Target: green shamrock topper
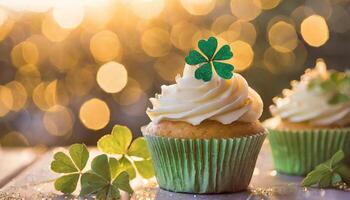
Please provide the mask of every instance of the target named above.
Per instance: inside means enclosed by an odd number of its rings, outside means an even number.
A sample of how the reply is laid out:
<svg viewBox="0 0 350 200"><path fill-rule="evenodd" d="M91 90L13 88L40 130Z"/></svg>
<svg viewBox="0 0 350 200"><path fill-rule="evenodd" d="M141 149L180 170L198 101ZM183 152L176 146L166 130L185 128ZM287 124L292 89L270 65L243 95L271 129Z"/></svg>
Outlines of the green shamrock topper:
<svg viewBox="0 0 350 200"><path fill-rule="evenodd" d="M233 53L232 53L229 45L224 45L216 52L218 44L218 40L214 37L210 37L207 41L201 39L198 43L198 46L202 53L195 50L191 49L188 55L185 59L186 63L190 65L201 65L195 72L195 78L201 80L201 79L206 82L210 81L212 77L212 63L215 70L218 75L224 79L228 79L232 78L234 66L230 64L218 61L228 60L233 57ZM206 57L202 56L203 53Z"/></svg>

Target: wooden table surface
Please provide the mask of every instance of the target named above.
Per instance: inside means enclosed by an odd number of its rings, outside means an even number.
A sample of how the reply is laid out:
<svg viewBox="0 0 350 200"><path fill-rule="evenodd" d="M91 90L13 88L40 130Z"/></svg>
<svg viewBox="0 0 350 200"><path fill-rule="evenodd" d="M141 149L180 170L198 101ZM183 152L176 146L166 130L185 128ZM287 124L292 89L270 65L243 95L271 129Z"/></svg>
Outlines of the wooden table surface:
<svg viewBox="0 0 350 200"><path fill-rule="evenodd" d="M273 168L271 153L268 142L266 141L259 156L249 190L242 192L233 194L213 195L200 195L175 193L162 190L156 187L156 183L155 179L145 181L138 177L130 183L135 190L135 192L131 199L136 200L146 199L151 200L203 200L216 199L214 200L249 199L308 199L346 200L350 199L350 192L332 189L306 189L300 186L301 177L295 177L278 174ZM50 171L49 167L54 152L64 148L45 149L41 148L28 148L26 149L0 149L0 200L25 199L79 199L75 194L72 196L65 196L54 190L53 181L58 175ZM92 154L100 154L95 148L90 148ZM123 192L122 199L128 199L127 195Z"/></svg>

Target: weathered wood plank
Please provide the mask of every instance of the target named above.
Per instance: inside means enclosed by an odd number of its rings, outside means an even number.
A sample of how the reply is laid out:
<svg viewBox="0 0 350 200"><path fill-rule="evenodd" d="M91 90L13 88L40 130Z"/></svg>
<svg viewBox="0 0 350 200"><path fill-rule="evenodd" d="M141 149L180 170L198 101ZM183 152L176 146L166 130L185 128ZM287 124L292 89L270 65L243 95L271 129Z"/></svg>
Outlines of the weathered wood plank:
<svg viewBox="0 0 350 200"><path fill-rule="evenodd" d="M8 182L24 169L34 162L42 153L44 151L41 147L41 149L35 148L4 148L0 149L0 188L1 188Z"/></svg>

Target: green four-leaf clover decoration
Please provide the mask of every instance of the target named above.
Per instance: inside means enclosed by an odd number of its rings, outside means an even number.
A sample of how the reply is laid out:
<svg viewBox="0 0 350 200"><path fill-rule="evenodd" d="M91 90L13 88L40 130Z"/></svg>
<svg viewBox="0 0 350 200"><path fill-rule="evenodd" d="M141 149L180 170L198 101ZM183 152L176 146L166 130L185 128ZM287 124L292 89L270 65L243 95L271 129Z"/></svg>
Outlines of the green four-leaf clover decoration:
<svg viewBox="0 0 350 200"><path fill-rule="evenodd" d="M199 65L195 72L195 78L207 82L211 80L213 72L212 69L212 65L219 76L225 79L230 79L233 75L234 66L230 64L221 61L230 59L233 57L233 53L232 53L229 45L223 45L217 52L218 42L215 37L211 37L207 40L200 40L198 43L198 47L203 54L195 50L190 50L189 54L185 59L186 63L190 65ZM205 56L204 58L203 53Z"/></svg>

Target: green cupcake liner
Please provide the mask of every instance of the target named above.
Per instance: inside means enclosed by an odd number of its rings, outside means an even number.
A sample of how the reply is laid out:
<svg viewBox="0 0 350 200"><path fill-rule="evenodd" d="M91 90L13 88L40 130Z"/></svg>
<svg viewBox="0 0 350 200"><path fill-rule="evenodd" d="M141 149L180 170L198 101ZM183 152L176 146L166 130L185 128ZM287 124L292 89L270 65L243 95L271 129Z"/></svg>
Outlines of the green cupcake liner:
<svg viewBox="0 0 350 200"><path fill-rule="evenodd" d="M343 129L338 129L292 130L279 130L269 129L269 133L268 137L270 142L274 163L276 170L279 172L292 175L298 175L303 176L307 174L311 171L318 165L330 159L338 150L342 149L349 157L350 149L350 128L345 128Z"/></svg>
<svg viewBox="0 0 350 200"><path fill-rule="evenodd" d="M251 179L254 169L257 157L266 136L265 132L257 135L237 138L221 139L189 139L171 138L146 135L145 137L149 147L155 169L157 180L160 188L170 191L188 193L219 193L240 191L246 189Z"/></svg>

